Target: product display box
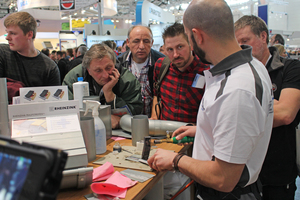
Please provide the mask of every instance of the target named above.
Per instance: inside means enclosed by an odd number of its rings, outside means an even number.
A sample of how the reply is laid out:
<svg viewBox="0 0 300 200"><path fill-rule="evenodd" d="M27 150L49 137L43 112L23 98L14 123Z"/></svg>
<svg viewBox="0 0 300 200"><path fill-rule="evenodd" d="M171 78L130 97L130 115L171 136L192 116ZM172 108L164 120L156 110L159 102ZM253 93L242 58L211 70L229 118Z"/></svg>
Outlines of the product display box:
<svg viewBox="0 0 300 200"><path fill-rule="evenodd" d="M12 138L18 141L23 141L55 148L61 149L68 153L68 158L65 169L68 169L77 167L86 167L88 163L87 157L87 153L79 122L79 106L78 101L74 100L70 101L48 102L40 102L27 104L9 105L8 110L11 126Z"/></svg>
<svg viewBox="0 0 300 200"><path fill-rule="evenodd" d="M24 103L42 102L55 101L61 101L68 100L68 91L67 86L49 86L47 87L28 87L20 88L20 95L19 99L21 104Z"/></svg>

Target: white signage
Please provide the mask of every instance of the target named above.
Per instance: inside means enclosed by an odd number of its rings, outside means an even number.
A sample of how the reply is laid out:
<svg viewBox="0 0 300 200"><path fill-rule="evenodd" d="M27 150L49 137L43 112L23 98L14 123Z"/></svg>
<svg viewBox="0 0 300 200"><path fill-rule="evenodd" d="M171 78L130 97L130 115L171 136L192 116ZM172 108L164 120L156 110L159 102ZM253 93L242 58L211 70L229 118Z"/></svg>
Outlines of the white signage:
<svg viewBox="0 0 300 200"><path fill-rule="evenodd" d="M17 3L18 11L20 11L24 9L28 9L40 7L57 6L59 4L59 0L47 0L49 1L41 0L18 0Z"/></svg>
<svg viewBox="0 0 300 200"><path fill-rule="evenodd" d="M175 21L175 17L172 13L164 11L164 10L154 4L149 2L145 0L142 5L142 24L148 25L149 24L149 20L156 20L157 22L168 23L174 23Z"/></svg>

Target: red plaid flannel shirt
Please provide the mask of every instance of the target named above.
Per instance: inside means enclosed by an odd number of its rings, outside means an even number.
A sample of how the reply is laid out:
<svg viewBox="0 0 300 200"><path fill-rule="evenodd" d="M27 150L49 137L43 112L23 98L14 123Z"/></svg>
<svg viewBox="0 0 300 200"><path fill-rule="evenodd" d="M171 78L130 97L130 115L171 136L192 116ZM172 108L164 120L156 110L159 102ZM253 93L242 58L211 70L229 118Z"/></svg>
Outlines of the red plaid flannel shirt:
<svg viewBox="0 0 300 200"><path fill-rule="evenodd" d="M198 57L194 55L194 60L187 69L183 72L180 71L175 67L171 64L168 72L165 76L161 84L160 91L162 109L161 110L161 119L164 120L180 121L181 122L196 123L197 114L200 103L204 93L204 88L202 89L192 87L192 84L197 73L203 75L203 70L209 69L209 65L206 65L200 61ZM154 73L154 82L157 82L159 72L164 58L159 58L155 64ZM157 96L157 91L154 90L154 95Z"/></svg>

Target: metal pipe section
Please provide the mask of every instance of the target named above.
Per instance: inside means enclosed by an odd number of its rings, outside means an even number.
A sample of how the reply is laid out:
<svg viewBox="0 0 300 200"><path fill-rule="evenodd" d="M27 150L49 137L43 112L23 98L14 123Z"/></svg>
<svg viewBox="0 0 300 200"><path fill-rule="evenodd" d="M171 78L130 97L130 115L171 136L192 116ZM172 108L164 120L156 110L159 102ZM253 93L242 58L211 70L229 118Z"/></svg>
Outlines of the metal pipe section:
<svg viewBox="0 0 300 200"><path fill-rule="evenodd" d="M188 125L189 123L175 121L165 120L153 120L149 119L149 135L152 136L157 136L166 135L166 131L174 131L179 128L179 127ZM126 114L127 115L123 115L120 120L120 126L124 131L131 132L131 119L133 116Z"/></svg>
<svg viewBox="0 0 300 200"><path fill-rule="evenodd" d="M9 122L8 111L8 102L7 85L6 78L0 78L0 134L1 136L5 136L10 138L11 136L10 126Z"/></svg>

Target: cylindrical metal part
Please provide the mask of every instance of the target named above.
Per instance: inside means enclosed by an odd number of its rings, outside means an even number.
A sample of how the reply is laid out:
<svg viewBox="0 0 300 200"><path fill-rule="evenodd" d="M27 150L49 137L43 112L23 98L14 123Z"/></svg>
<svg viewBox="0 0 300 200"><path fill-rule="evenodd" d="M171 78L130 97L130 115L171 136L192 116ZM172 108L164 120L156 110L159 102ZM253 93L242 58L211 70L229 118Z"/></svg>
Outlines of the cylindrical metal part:
<svg viewBox="0 0 300 200"><path fill-rule="evenodd" d="M6 78L0 78L0 135L11 138L11 133L9 121L8 112L8 102L7 85Z"/></svg>
<svg viewBox="0 0 300 200"><path fill-rule="evenodd" d="M88 162L90 162L96 159L96 146L95 135L95 131L94 118L92 117L80 117L80 124L82 132L84 139L85 144L87 151L88 158Z"/></svg>
<svg viewBox="0 0 300 200"><path fill-rule="evenodd" d="M149 135L151 136L155 136L166 135L166 131L174 131L180 127L183 126L185 126L189 123L175 121L165 120L153 120L149 119ZM124 131L131 132L131 120L132 116L128 114L124 115L123 115L120 120L120 126Z"/></svg>
<svg viewBox="0 0 300 200"><path fill-rule="evenodd" d="M148 116L146 115L136 115L131 118L131 123L132 129L131 127L132 142L132 146L136 146L136 142L143 140L145 136L149 136L149 123Z"/></svg>

